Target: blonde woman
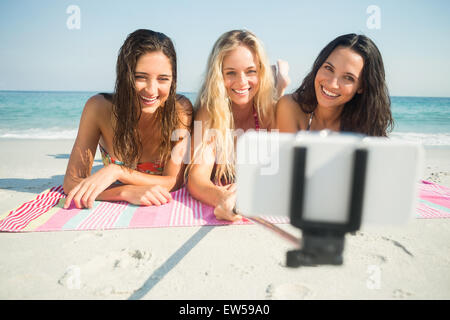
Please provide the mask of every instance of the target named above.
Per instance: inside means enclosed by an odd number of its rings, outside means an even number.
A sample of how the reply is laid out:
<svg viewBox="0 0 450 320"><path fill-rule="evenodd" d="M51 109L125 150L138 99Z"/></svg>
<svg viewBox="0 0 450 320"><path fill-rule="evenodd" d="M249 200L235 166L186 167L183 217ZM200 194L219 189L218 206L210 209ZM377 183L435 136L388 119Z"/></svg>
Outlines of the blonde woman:
<svg viewBox="0 0 450 320"><path fill-rule="evenodd" d="M235 194L234 146L238 135L250 129L256 130L263 129L270 130L276 127L274 109L276 98L282 95L289 82L287 75L288 65L283 61L278 61L278 71L275 78L264 49L259 39L251 32L244 30L233 30L222 35L216 42L209 57L205 79L198 96L195 106L196 111L194 130L193 157L186 171L187 187L193 197L215 208L214 213L218 219L233 221L240 220L241 216L234 214ZM201 124L201 139L196 138L199 134L199 124ZM277 88L274 87L274 81L277 81Z"/></svg>

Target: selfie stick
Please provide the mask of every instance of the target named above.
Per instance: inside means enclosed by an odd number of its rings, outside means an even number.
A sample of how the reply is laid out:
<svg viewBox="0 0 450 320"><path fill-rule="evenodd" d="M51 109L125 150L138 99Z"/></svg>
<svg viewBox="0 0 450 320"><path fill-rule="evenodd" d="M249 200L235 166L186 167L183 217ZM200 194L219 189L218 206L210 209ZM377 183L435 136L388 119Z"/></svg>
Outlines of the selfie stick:
<svg viewBox="0 0 450 320"><path fill-rule="evenodd" d="M315 221L308 220L303 217L304 210L303 206L304 200L305 176L306 159L307 149L304 147L294 147L294 173L291 194L290 223L294 226L302 230L301 249L288 251L286 263L288 267L292 267L322 265L342 265L343 261L344 239L345 233L357 231L360 227L361 223L367 160L367 150L363 149L357 149L354 151L351 196L349 208L348 219L347 223L335 223Z"/></svg>

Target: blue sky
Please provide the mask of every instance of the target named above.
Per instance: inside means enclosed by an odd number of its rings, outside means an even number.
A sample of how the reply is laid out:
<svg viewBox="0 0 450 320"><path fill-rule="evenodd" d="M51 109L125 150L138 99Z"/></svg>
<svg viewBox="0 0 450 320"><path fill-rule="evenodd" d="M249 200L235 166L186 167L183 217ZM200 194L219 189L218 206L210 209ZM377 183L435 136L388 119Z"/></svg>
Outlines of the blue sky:
<svg viewBox="0 0 450 320"><path fill-rule="evenodd" d="M174 41L178 57L179 91L198 91L204 72L208 55L215 40L226 31L243 28L253 31L263 42L272 62L279 58L289 61L292 83L288 91L294 90L309 70L318 53L326 44L339 35L352 32L366 35L372 38L379 48L383 56L391 95L418 96L450 96L450 1L429 1L407 0L384 1L345 0L337 1L323 0L319 2L292 0L270 1L243 0L208 1L204 0L134 1L71 0L67 1L42 0L38 1L1 0L0 8L0 90L112 91L115 78L115 66L118 50L129 33L139 28L147 28L165 33ZM71 4L80 8L80 29L69 29L66 22L72 14L65 12ZM365 12L370 5L376 5L380 11L380 29L369 29L367 22L373 14Z"/></svg>

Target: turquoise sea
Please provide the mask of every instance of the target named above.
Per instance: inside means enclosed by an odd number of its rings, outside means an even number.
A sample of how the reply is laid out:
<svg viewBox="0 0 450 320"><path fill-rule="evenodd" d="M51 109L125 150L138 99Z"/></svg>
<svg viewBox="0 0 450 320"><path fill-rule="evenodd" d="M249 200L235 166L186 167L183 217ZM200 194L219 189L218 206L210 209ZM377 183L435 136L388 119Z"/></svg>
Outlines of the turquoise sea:
<svg viewBox="0 0 450 320"><path fill-rule="evenodd" d="M0 91L0 138L35 139L72 139L76 137L79 121L83 107L88 98L98 92L71 92L17 91ZM450 146L450 98L418 97L392 97L392 110L395 122L394 130L391 136L397 138L413 141L421 141L424 145L441 146ZM194 102L197 93L188 92L180 92Z"/></svg>

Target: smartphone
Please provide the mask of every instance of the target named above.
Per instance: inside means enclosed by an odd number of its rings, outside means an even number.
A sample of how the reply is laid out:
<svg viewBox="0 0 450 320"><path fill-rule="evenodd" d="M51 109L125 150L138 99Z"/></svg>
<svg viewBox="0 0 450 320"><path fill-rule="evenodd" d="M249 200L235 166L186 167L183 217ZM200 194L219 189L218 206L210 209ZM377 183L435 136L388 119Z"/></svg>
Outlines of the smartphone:
<svg viewBox="0 0 450 320"><path fill-rule="evenodd" d="M377 137L368 137L363 135L348 133L335 133L326 130L317 132L301 132L294 134L260 131L247 132L238 138L236 150L236 176L237 192L236 209L248 216L290 216L292 203L297 197L302 197L302 218L312 222L343 224L348 221L355 190L354 180L355 174L355 153L360 152L366 153L363 185L356 186L362 192L361 215L361 227L369 225L403 225L414 215L418 194L418 184L422 175L424 160L424 150L422 144ZM304 163L301 169L303 187L301 191L292 187L298 176L298 163L294 159L294 151L300 148L304 151Z"/></svg>

